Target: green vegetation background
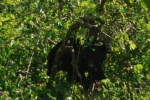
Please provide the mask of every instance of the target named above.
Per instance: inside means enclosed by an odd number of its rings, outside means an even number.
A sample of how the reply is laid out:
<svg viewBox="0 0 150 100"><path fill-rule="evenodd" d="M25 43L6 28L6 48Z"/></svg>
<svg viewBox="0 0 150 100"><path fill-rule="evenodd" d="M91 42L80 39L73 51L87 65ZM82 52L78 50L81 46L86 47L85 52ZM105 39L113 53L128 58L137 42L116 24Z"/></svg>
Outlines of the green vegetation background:
<svg viewBox="0 0 150 100"><path fill-rule="evenodd" d="M136 2L133 0L95 0L1 0L0 3L0 100L43 100L46 95L51 100L55 100L58 95L57 92L60 91L63 93L62 99L67 100L87 100L91 99L96 100L129 100L127 99L136 100L149 100L150 98L150 48L150 13L149 11L150 5L148 0L136 0ZM80 84L75 84L71 85L65 81L65 77L63 77L59 80L54 80L54 87L50 89L46 88L46 84L49 78L46 74L47 68L46 66L48 53L54 45L56 43L64 38L70 26L77 21L82 22L81 17L98 18L103 19L104 23L101 29L102 33L99 37L104 39L108 41L112 49L111 53L107 55L107 58L103 65L103 69L108 79L100 81L107 87L101 86L97 92L91 91L87 93L82 92ZM85 30L81 28L78 31L78 38L83 38L85 34ZM101 7L103 1L106 3ZM65 76L63 75L58 73L58 76ZM101 24L99 21L97 24Z"/></svg>

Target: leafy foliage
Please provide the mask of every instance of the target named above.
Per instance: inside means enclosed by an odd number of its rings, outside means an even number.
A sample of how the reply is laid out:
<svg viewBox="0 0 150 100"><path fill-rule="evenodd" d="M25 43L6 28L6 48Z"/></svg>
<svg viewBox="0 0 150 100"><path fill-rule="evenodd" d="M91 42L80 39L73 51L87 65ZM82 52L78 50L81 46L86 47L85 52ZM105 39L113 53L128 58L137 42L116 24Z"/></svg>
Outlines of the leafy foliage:
<svg viewBox="0 0 150 100"><path fill-rule="evenodd" d="M128 98L135 99L149 99L150 77L150 48L150 19L149 4L148 0L137 0L136 2L133 0L101 0L101 2L98 0L23 0L1 0L0 3L0 78L0 99L4 100L17 99L43 99L44 96L48 96L49 99L55 100L58 95L59 97L58 91L65 93L62 98L67 100L76 99L130 99ZM56 80L53 80L53 88L46 88L46 83L48 82L49 78L46 73L47 69L46 65L47 57L49 51L56 43L64 38L70 26L76 22L76 21L83 22L82 17L85 17L89 19L100 19L104 22L96 21L94 22L98 25L102 25L100 28L101 32L98 37L109 44L111 48L111 52L107 56L103 69L108 79L100 81L100 86L98 91L93 91L89 90L86 94L82 89L81 85L77 83L71 84L65 81L65 73L58 73L58 76L56 76ZM83 39L87 30L81 27L77 32L78 38Z"/></svg>

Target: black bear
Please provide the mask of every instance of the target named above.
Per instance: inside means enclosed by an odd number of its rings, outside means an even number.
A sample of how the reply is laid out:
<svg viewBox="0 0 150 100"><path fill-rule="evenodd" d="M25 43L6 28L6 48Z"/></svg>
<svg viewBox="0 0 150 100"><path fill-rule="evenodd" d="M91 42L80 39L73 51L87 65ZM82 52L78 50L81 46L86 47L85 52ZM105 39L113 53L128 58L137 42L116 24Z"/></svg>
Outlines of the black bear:
<svg viewBox="0 0 150 100"><path fill-rule="evenodd" d="M66 46L66 50L64 51L60 60L61 64L61 66L58 66L57 71L62 70L62 71L66 71L68 75L67 78L69 80L71 80L73 75L73 71L72 60L72 51L70 50L74 49L75 55L77 55L79 47L80 46L79 41L77 41L74 39L70 39L69 41L68 39L68 44L64 46ZM48 65L48 70L47 74L50 76L52 72L52 67L54 60L56 56L56 54L60 46L62 45L63 41L59 42L49 53L48 56L48 60L47 67ZM71 49L69 48L74 47Z"/></svg>
<svg viewBox="0 0 150 100"><path fill-rule="evenodd" d="M104 79L106 78L101 68L101 65L104 60L105 60L106 56L106 46L104 45L95 45L94 43L90 43L90 45L86 45L84 46L80 45L80 40L70 39L67 45L64 46L66 46L66 50L63 53L60 59L61 65L59 66L57 66L57 71L62 70L67 72L67 77L68 81L70 81L74 80L81 83L85 89L89 89L90 83L96 82L94 81ZM48 57L48 61L47 65L48 67L48 71L47 73L50 77L52 72L52 67L54 60L56 56L57 51L61 45L62 45L63 41L61 41L49 52ZM74 75L74 71L75 71L79 71L75 73L77 74L78 72L81 76L80 78L79 75ZM76 63L78 70L76 70L74 69L74 65ZM72 56L72 50L74 53L74 58ZM85 74L87 71L88 75L86 76ZM72 49L68 49L69 46ZM74 64L73 62L73 60L75 60L75 62ZM77 77L74 77L75 76Z"/></svg>
<svg viewBox="0 0 150 100"><path fill-rule="evenodd" d="M84 69L84 71L82 74L83 80L83 86L86 88L84 89L88 89L91 82L92 84L93 82L101 80L106 78L101 68L102 68L102 62L105 60L106 56L106 52L107 50L105 45L95 45L93 42L91 45L84 47L82 47L81 56L80 55L81 61L80 63L79 61L79 71L83 69ZM83 76L83 73L84 73L87 72L89 73L88 77L85 78L85 76Z"/></svg>

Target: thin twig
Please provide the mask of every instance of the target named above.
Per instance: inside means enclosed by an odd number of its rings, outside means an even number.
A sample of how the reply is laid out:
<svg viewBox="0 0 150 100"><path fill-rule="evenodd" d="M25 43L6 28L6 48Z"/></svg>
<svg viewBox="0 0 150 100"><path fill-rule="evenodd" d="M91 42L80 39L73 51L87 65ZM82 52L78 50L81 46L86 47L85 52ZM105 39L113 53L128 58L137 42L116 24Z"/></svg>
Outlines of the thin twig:
<svg viewBox="0 0 150 100"><path fill-rule="evenodd" d="M52 41L54 40L48 39L48 42L54 45L56 45L56 42Z"/></svg>
<svg viewBox="0 0 150 100"><path fill-rule="evenodd" d="M40 36L38 36L38 39L33 52L32 53L28 66L26 72L26 78L25 76L26 80L28 77L29 71L32 61L33 57L35 53L35 49L39 42L40 38ZM34 25L37 30L40 31L40 27L36 25Z"/></svg>
<svg viewBox="0 0 150 100"><path fill-rule="evenodd" d="M33 56L35 52L32 52L32 57L31 55L30 61L27 68L26 73L26 77L25 78L27 79L30 67L32 62Z"/></svg>
<svg viewBox="0 0 150 100"><path fill-rule="evenodd" d="M104 32L101 33L105 35L111 39L113 39L111 36Z"/></svg>

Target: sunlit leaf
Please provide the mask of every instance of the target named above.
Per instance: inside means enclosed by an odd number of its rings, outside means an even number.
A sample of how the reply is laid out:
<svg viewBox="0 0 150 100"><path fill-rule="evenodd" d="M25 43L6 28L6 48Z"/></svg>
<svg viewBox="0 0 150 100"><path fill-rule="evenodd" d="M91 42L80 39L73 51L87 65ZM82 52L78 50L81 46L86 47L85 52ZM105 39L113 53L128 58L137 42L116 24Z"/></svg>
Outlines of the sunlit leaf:
<svg viewBox="0 0 150 100"><path fill-rule="evenodd" d="M136 48L136 44L134 43L130 40L129 42L130 46L129 44L130 50L134 50Z"/></svg>
<svg viewBox="0 0 150 100"><path fill-rule="evenodd" d="M145 8L149 8L150 10L150 4L149 0L142 0L142 4L144 7Z"/></svg>
<svg viewBox="0 0 150 100"><path fill-rule="evenodd" d="M139 72L142 71L143 67L143 65L139 64L137 64L134 68L134 70L138 72L139 70Z"/></svg>

